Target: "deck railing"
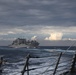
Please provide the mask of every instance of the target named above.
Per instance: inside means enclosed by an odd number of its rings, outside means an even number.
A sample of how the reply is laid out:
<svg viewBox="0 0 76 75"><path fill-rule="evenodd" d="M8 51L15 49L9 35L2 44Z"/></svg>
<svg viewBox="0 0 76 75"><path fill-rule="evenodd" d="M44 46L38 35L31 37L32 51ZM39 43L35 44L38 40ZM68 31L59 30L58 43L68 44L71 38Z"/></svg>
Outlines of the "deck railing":
<svg viewBox="0 0 76 75"><path fill-rule="evenodd" d="M33 58L30 56L30 54L27 55L26 57L26 63L25 63L24 67L21 73L22 75L24 75L25 73L27 73L27 75L29 75L29 72L33 70L40 69L47 67L45 71L38 74L35 74L35 75L43 75L44 73L45 75L48 74L48 72L50 72L50 75L62 75L63 74L64 75L65 73L67 73L67 72L73 72L75 67L75 62L76 62L76 54L74 53L74 54L72 54L72 56L71 56L72 57L66 60L65 59L63 61L61 61L62 59L61 58L64 56L65 53L62 53L62 52L56 52L56 54L55 53L52 53L52 55L50 57L46 57L47 58L55 59L55 62L50 65L45 65L46 66L36 67L36 68L29 68L29 65L36 64L36 63L33 63L31 64L31 63L29 64L29 60L30 60L30 58ZM56 59L53 56L58 56L58 58L56 58ZM68 54L67 53L65 57L67 57ZM66 63L65 65L64 63ZM45 74L45 73L47 73ZM58 55L59 55L59 56ZM44 58L44 57L43 58ZM37 59L37 58L36 58ZM50 62L51 63L51 62ZM52 67L52 68L51 67ZM50 68L51 68L51 69ZM31 75L31 74L30 75Z"/></svg>

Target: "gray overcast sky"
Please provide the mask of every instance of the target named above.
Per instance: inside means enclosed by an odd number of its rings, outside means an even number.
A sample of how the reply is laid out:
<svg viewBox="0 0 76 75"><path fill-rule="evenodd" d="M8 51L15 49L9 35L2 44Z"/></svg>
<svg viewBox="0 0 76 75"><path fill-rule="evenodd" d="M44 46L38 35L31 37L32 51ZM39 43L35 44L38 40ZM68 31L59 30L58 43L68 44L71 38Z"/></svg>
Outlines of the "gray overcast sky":
<svg viewBox="0 0 76 75"><path fill-rule="evenodd" d="M14 40L14 39L19 37L24 38L30 39L43 40L43 41L46 40L50 40L48 41L55 40L76 40L76 34L75 36L76 32L76 0L0 0L0 38L1 42L4 41L9 41Z"/></svg>

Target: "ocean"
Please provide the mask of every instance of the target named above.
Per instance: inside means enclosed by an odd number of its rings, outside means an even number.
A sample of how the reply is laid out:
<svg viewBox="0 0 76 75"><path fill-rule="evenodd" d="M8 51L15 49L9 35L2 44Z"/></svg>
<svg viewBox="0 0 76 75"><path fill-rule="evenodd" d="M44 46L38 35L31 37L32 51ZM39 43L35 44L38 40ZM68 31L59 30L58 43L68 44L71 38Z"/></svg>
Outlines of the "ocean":
<svg viewBox="0 0 76 75"><path fill-rule="evenodd" d="M21 71L23 70L25 62L26 62L26 57L29 53L32 58L29 59L29 66L30 70L32 68L37 68L35 70L31 70L29 73L31 74L29 75L50 75L50 73L54 72L49 70L51 69L54 69L55 67L55 65L52 66L51 65L55 63L56 64L57 60L61 51L62 52L64 53L62 57L60 62L63 62L65 60L69 60L67 59L71 60L73 56L74 52L74 50L68 50L66 53L66 50L58 49L52 49L44 47L43 49L43 47L38 49L33 49L19 48L15 48L3 47L4 46L0 47L0 56L3 56L5 61L6 60L8 61L4 64L3 65L2 67L3 71L2 75L21 75ZM65 62L59 65L64 65L68 63L68 62L69 61ZM26 75L27 75L26 71L25 74ZM48 70L47 71L47 72L44 71ZM68 66L68 68L67 71L69 68Z"/></svg>

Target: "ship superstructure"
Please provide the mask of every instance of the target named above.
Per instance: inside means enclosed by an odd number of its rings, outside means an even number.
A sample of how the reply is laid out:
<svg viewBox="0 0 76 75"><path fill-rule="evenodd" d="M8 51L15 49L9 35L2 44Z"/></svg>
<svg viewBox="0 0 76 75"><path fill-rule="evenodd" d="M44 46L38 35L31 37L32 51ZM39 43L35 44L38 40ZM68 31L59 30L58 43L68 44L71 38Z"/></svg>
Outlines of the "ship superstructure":
<svg viewBox="0 0 76 75"><path fill-rule="evenodd" d="M13 41L13 42L10 46L10 47L19 48L23 47L28 48L38 48L39 44L36 40L28 40L20 38L17 38L17 39Z"/></svg>

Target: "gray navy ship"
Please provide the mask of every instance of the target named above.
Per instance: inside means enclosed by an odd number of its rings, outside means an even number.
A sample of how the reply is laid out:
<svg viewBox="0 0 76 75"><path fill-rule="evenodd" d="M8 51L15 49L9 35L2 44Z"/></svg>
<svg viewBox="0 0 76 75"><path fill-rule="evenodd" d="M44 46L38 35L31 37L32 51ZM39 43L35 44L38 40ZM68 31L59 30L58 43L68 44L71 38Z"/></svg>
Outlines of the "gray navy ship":
<svg viewBox="0 0 76 75"><path fill-rule="evenodd" d="M10 46L9 44L9 47L18 48L23 48L21 47L28 48L38 48L39 47L39 43L35 40L28 40L20 38L18 38L14 40Z"/></svg>

